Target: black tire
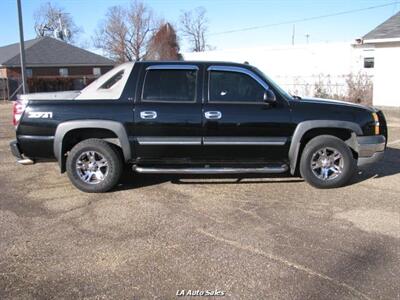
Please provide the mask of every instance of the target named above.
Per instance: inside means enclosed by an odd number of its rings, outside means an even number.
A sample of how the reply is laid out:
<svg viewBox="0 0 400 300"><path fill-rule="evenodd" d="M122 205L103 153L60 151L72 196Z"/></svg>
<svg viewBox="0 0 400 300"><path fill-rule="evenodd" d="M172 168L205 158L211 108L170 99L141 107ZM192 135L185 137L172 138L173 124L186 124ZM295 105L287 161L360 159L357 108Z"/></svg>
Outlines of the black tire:
<svg viewBox="0 0 400 300"><path fill-rule="evenodd" d="M120 154L115 146L99 139L87 139L74 146L67 157L66 166L68 176L73 185L82 191L90 193L99 193L108 191L115 187L121 176L123 168L123 162ZM105 159L106 165L102 167L99 167L100 164L90 167L95 169L88 170L88 165L91 162L85 159L90 157L85 153L95 153L94 157L100 160L96 162L99 163L101 159ZM84 172L93 172L96 168L104 174L98 178L97 171L91 178L96 180L90 180L85 182L82 178L84 176ZM82 156L85 163L83 168L77 168L78 160L80 157L82 162Z"/></svg>
<svg viewBox="0 0 400 300"><path fill-rule="evenodd" d="M322 135L314 138L307 143L301 156L300 167L300 174L308 183L315 187L323 189L340 187L345 185L349 182L357 168L356 162L350 149L342 140L334 136L326 135ZM334 150L341 154L341 158L334 160L337 166L332 165L332 155ZM322 165L326 167L325 170L329 169L328 173L323 172L323 168L317 168ZM327 156L321 154L328 154L329 159L327 160L323 159ZM313 161L315 162L314 167L314 171L311 165ZM327 176L331 176L331 178L322 178ZM339 168L342 172L337 172ZM327 148L326 152L322 151ZM331 170L329 166L333 166ZM336 169L335 173L332 169Z"/></svg>

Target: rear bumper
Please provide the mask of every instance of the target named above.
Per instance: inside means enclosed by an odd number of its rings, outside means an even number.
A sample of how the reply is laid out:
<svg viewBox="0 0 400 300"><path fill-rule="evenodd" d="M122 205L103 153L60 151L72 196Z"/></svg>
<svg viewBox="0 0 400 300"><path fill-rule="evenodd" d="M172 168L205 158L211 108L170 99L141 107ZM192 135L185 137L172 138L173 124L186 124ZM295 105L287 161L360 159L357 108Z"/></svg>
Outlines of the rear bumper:
<svg viewBox="0 0 400 300"><path fill-rule="evenodd" d="M24 165L34 164L34 161L28 158L24 158L21 152L17 141L15 140L11 142L10 143L10 149L13 156L17 158L17 162Z"/></svg>
<svg viewBox="0 0 400 300"><path fill-rule="evenodd" d="M19 159L23 159L22 155L19 148L18 142L15 140L11 142L10 143L10 149L14 157L18 158Z"/></svg>
<svg viewBox="0 0 400 300"><path fill-rule="evenodd" d="M381 135L374 136L367 136L357 137L358 159L358 166L362 166L377 162L383 158L386 145L386 140L385 136Z"/></svg>

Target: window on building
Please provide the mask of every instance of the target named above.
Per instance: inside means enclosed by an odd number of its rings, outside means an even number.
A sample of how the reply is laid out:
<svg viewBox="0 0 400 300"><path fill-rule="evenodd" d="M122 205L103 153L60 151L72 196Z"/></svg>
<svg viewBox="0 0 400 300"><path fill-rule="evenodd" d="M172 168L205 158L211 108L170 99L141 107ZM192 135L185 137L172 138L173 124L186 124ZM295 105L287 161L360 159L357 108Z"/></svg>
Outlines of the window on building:
<svg viewBox="0 0 400 300"><path fill-rule="evenodd" d="M68 76L68 68L59 68L59 75L62 76Z"/></svg>
<svg viewBox="0 0 400 300"><path fill-rule="evenodd" d="M93 70L93 75L97 77L101 75L101 68L97 67L94 67Z"/></svg>
<svg viewBox="0 0 400 300"><path fill-rule="evenodd" d="M237 72L217 71L211 71L210 75L209 98L210 101L225 102L262 102L264 98L265 89L255 80L249 76L249 75Z"/></svg>
<svg viewBox="0 0 400 300"><path fill-rule="evenodd" d="M374 68L374 57L365 57L364 60L364 68Z"/></svg>
<svg viewBox="0 0 400 300"><path fill-rule="evenodd" d="M32 70L31 68L27 68L26 71L26 76L28 77L32 77L32 73L33 75Z"/></svg>
<svg viewBox="0 0 400 300"><path fill-rule="evenodd" d="M147 101L187 102L191 102L195 100L197 71L196 70L161 69L157 70L148 70L145 76L145 81L143 89L142 99Z"/></svg>

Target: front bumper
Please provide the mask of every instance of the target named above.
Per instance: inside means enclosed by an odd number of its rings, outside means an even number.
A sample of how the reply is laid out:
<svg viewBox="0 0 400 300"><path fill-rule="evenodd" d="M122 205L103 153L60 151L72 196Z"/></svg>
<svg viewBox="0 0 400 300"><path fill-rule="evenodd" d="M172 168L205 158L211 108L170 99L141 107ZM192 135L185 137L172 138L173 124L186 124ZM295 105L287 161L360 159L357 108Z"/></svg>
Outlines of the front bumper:
<svg viewBox="0 0 400 300"><path fill-rule="evenodd" d="M362 166L377 162L383 158L386 145L386 140L385 136L381 135L377 135L375 136L365 136L357 137L358 166Z"/></svg>
<svg viewBox="0 0 400 300"><path fill-rule="evenodd" d="M15 156L17 158L17 162L23 165L27 165L34 164L34 161L28 158L24 158L19 148L18 142L15 140L11 142L10 143L10 149L14 157Z"/></svg>

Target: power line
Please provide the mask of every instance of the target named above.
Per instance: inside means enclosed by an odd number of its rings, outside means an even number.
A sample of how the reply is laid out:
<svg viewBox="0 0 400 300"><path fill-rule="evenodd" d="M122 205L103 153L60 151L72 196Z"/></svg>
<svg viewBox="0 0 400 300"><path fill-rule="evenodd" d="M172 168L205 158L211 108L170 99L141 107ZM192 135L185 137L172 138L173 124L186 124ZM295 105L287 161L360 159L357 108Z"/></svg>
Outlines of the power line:
<svg viewBox="0 0 400 300"><path fill-rule="evenodd" d="M329 14L306 18L300 19L296 19L294 20L268 24L264 25L250 27L232 30L224 31L222 32L210 33L209 36L219 35L247 31L255 30L264 28L277 26L282 25L297 23L320 19L325 18L348 14L349 14L362 11L370 10L393 5L396 5L400 3L399 1L389 3L363 8L345 11Z"/></svg>

